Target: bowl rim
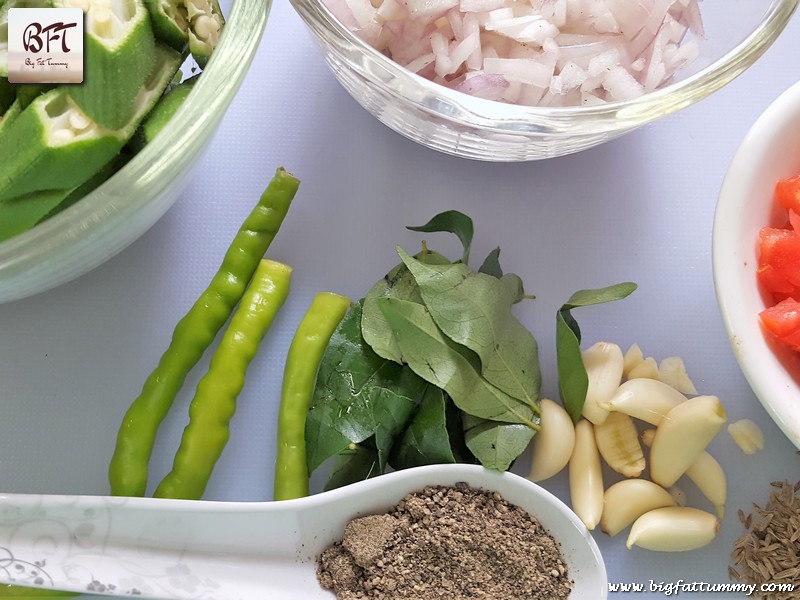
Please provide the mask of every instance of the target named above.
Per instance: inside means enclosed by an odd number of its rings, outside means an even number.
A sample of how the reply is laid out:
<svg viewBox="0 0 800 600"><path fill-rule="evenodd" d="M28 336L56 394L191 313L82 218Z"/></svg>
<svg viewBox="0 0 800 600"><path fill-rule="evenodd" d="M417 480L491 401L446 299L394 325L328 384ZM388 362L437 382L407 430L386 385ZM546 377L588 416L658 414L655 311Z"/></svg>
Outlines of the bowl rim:
<svg viewBox="0 0 800 600"><path fill-rule="evenodd" d="M160 174L166 172L180 174L191 162L186 149L196 137L209 137L219 122L245 76L254 57L264 31L272 0L232 0L232 5L218 45L190 94L157 137L139 152L113 176L78 202L47 220L26 231L0 243L0 282L7 274L12 277L54 254L79 254L99 238L106 242L103 236L123 221L131 218L142 208L157 201L158 197L169 185ZM148 186L154 193L142 194L138 186ZM113 248L108 258L123 248Z"/></svg>
<svg viewBox="0 0 800 600"><path fill-rule="evenodd" d="M759 324L757 315L748 299L760 295L755 274L757 250L757 241L754 237L749 243L741 238L742 228L750 223L744 216L746 207L753 200L748 192L757 175L765 167L769 150L792 123L796 130L800 130L800 81L785 91L767 107L745 135L730 164L720 189L714 216L712 236L712 268L716 297L724 327L737 362L748 383L768 414L793 444L800 449L800 413L797 409L798 391L797 383L768 341ZM764 222L756 225L759 229L769 223ZM769 194L770 208L774 198Z"/></svg>
<svg viewBox="0 0 800 600"><path fill-rule="evenodd" d="M516 105L475 97L443 86L409 71L380 52L352 32L335 17L323 0L290 0L291 4L315 35L341 55L351 54L354 58L360 54L383 73L376 73L375 69L360 65L361 61L350 60L351 66L373 84L387 86L394 95L403 98L421 110L455 122L461 120L454 115L468 115L473 124L487 130L502 133L604 133L636 127L673 113L699 101L733 80L758 59L779 36L800 4L800 0L772 0L758 26L741 42L720 58L694 74L660 89L631 100L611 102L603 105L570 107L543 107ZM414 92L401 94L399 88L408 91L410 83Z"/></svg>

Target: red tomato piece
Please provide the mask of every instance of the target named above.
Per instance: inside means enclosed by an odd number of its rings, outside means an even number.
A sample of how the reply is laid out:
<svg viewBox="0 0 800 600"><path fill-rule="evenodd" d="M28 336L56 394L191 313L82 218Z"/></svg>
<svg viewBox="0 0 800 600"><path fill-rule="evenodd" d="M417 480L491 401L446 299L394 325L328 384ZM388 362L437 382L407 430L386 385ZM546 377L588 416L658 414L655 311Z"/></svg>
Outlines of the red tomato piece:
<svg viewBox="0 0 800 600"><path fill-rule="evenodd" d="M794 230L765 227L760 231L759 262L757 274L760 282L768 292L779 294L800 295L800 236Z"/></svg>
<svg viewBox="0 0 800 600"><path fill-rule="evenodd" d="M796 350L800 350L800 302L792 298L788 298L775 305L764 310L760 314L761 322L764 328L779 341Z"/></svg>
<svg viewBox="0 0 800 600"><path fill-rule="evenodd" d="M787 211L791 210L800 213L800 174L786 179L779 180L775 189L775 199Z"/></svg>

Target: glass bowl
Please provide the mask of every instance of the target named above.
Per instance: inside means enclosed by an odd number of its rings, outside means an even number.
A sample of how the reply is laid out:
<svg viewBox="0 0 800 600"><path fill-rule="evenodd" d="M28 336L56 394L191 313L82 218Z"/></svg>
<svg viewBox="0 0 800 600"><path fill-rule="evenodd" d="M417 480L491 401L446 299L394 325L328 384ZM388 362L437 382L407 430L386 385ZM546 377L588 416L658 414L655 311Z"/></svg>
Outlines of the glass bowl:
<svg viewBox="0 0 800 600"><path fill-rule="evenodd" d="M759 231L763 227L780 225L774 206L774 191L777 180L800 174L800 82L785 92L768 107L751 128L743 140L729 167L721 188L715 212L712 250L714 279L718 304L733 352L749 384L767 412L794 445L800 448L800 354L772 342L760 327L759 313L774 302L760 288L757 280Z"/></svg>
<svg viewBox="0 0 800 600"><path fill-rule="evenodd" d="M313 34L327 64L344 88L367 110L390 128L425 146L451 155L487 161L524 161L550 158L587 149L691 105L724 86L753 64L777 38L797 7L799 0L705 0L701 5L706 37L699 42L700 54L670 85L633 100L614 102L599 106L560 108L523 107L470 96L425 79L405 69L363 41L336 19L322 0L290 0Z"/></svg>
<svg viewBox="0 0 800 600"><path fill-rule="evenodd" d="M111 258L148 230L171 206L188 183L199 158L240 86L258 47L271 5L271 0L234 0L224 12L227 18L221 41L190 95L161 133L114 176L74 205L25 233L0 243L0 302L8 302L30 296L74 279Z"/></svg>

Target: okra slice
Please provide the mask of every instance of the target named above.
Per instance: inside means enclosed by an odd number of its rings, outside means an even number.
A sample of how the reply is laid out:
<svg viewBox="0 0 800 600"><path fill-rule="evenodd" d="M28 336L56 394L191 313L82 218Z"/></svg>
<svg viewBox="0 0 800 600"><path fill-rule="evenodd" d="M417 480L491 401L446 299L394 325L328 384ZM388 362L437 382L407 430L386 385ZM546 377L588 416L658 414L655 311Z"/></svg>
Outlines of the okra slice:
<svg viewBox="0 0 800 600"><path fill-rule="evenodd" d="M207 62L219 42L224 24L224 18L217 0L184 0L189 20L189 49L193 57L200 67L205 68Z"/></svg>
<svg viewBox="0 0 800 600"><path fill-rule="evenodd" d="M154 37L147 9L138 0L56 0L61 6L82 8L85 13L84 68L84 80L82 84L70 86L70 95L79 108L96 123L102 127L114 130L124 127L133 117L135 98L153 68L155 47Z"/></svg>
<svg viewBox="0 0 800 600"><path fill-rule="evenodd" d="M69 189L76 187L89 178L118 153L126 141L121 132L105 129L93 122L72 100L64 87L59 87L37 98L6 127L0 133L0 202L40 190Z"/></svg>
<svg viewBox="0 0 800 600"><path fill-rule="evenodd" d="M0 203L0 242L24 232L72 205L105 182L118 168L118 156L111 162L104 166L101 170L80 186L71 190L46 190L32 193L15 199Z"/></svg>
<svg viewBox="0 0 800 600"><path fill-rule="evenodd" d="M129 145L132 152L137 152L152 141L155 137L171 119L192 91L194 84L199 76L195 76L175 86L159 99L155 106L140 126Z"/></svg>
<svg viewBox="0 0 800 600"><path fill-rule="evenodd" d="M131 157L120 154L83 184L72 191L58 204L36 222L38 224L50 218L56 214L68 208L88 194L93 191L117 172Z"/></svg>
<svg viewBox="0 0 800 600"><path fill-rule="evenodd" d="M2 140L2 130L15 120L32 101L53 86L37 85L30 85L26 84L17 86L16 95L16 99L0 118L0 140Z"/></svg>
<svg viewBox="0 0 800 600"><path fill-rule="evenodd" d="M0 76L4 77L8 77L8 12L10 8L45 8L53 6L53 0L6 0L5 1L0 0Z"/></svg>
<svg viewBox="0 0 800 600"><path fill-rule="evenodd" d="M39 97L0 133L0 202L42 190L70 189L79 186L95 174L118 153L132 136L142 119L153 107L180 65L180 54L160 45L155 52L156 66L134 99L134 115L123 128L116 130L106 129L91 120L73 101L68 91L72 86L61 86Z"/></svg>
<svg viewBox="0 0 800 600"><path fill-rule="evenodd" d="M14 102L16 99L16 89L6 78L0 77L0 119Z"/></svg>
<svg viewBox="0 0 800 600"><path fill-rule="evenodd" d="M31 228L68 197L73 190L47 190L34 192L5 202L0 202L0 242L24 232Z"/></svg>
<svg viewBox="0 0 800 600"><path fill-rule="evenodd" d="M186 47L189 40L188 35L189 25L188 12L183 0L144 0L145 5L149 12L154 33L157 38L177 50L182 52Z"/></svg>

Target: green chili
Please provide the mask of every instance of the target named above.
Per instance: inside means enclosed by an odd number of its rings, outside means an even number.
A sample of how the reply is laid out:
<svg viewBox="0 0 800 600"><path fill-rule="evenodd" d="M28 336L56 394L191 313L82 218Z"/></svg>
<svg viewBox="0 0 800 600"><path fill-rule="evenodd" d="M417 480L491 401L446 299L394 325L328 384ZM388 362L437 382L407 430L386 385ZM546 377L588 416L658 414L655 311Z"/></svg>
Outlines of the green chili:
<svg viewBox="0 0 800 600"><path fill-rule="evenodd" d="M140 394L129 408L122 422L109 470L112 495L143 496L146 490L149 461L158 428L169 410L188 373L211 343L241 297L257 266L273 240L286 214L299 185L298 180L281 167L262 195L259 202L244 222L226 253L221 265L209 286L177 325L168 348L146 381Z"/></svg>
<svg viewBox="0 0 800 600"><path fill-rule="evenodd" d="M80 595L75 592L70 592L60 591L44 588L40 585L35 587L23 587L11 585L0 584L0 598L36 598L40 599L72 597Z"/></svg>
<svg viewBox="0 0 800 600"><path fill-rule="evenodd" d="M324 352L336 328L343 318L350 304L350 300L343 296L324 292L318 293L296 331L287 356L284 372L281 402L278 419L278 445L274 481L274 500L284 500L307 496L309 492L306 457L305 430L306 418L314 390L317 372Z"/></svg>
<svg viewBox="0 0 800 600"><path fill-rule="evenodd" d="M258 350L259 345L289 293L292 267L265 258L259 265L210 363L209 370L199 383L189 409L190 421L184 431L179 448L175 456L172 471L166 475L157 488L154 495L161 498L200 499L204 491L213 469L229 438L229 423L235 411L237 397L243 386L248 366Z"/></svg>

